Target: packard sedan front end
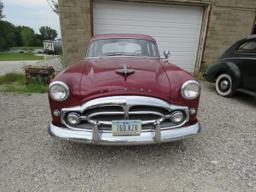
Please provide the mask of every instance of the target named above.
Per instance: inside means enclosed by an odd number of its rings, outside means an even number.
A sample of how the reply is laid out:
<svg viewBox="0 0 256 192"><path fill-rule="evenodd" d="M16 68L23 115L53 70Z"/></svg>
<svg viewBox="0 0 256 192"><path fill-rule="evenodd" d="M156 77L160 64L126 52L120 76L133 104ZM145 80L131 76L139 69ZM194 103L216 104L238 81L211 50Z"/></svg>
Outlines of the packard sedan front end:
<svg viewBox="0 0 256 192"><path fill-rule="evenodd" d="M77 64L70 67L61 74L56 77L49 87L49 99L52 115L52 122L49 126L49 133L53 136L61 139L101 145L136 145L168 142L181 139L198 134L200 131L200 126L196 117L199 103L200 87L199 83L188 73L162 59L160 59L155 40L151 37L139 35L105 35L94 37L91 41L90 46L87 54L87 58Z"/></svg>

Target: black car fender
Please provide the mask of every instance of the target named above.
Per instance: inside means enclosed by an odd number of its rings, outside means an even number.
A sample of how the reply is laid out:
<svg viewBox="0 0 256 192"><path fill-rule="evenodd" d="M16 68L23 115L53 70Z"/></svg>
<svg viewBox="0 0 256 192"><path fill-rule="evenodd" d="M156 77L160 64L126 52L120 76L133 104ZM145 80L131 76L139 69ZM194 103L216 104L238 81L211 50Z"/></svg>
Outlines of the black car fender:
<svg viewBox="0 0 256 192"><path fill-rule="evenodd" d="M238 87L240 82L241 76L240 70L234 62L226 62L222 63L219 63L215 65L210 67L205 74L205 78L209 81L211 82L215 82L219 75L225 73L231 76L233 83L233 88L234 88Z"/></svg>
<svg viewBox="0 0 256 192"><path fill-rule="evenodd" d="M226 72L228 73L232 73L229 75L233 75L234 78L239 80L241 76L240 71L240 70L235 63L231 62L227 62L222 65L226 66L226 70L227 68Z"/></svg>

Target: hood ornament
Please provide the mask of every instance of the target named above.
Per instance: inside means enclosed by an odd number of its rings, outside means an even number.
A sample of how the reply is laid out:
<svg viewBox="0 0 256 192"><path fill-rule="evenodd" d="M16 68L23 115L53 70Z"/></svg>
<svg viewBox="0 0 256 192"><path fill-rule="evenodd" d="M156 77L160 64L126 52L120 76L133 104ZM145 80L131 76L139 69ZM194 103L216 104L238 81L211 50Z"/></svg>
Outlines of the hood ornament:
<svg viewBox="0 0 256 192"><path fill-rule="evenodd" d="M125 64L122 69L118 69L117 68L116 73L125 77L125 78L135 73L135 70L130 69L129 70Z"/></svg>

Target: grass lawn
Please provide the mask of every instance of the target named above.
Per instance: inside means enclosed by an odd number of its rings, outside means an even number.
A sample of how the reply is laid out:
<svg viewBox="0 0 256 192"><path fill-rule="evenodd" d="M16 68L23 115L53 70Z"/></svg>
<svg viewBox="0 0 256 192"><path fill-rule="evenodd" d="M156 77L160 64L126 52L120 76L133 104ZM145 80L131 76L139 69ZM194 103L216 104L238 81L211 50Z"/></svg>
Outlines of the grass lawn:
<svg viewBox="0 0 256 192"><path fill-rule="evenodd" d="M44 84L37 83L33 83L26 85L26 82L25 75L21 74L12 73L8 73L8 74L1 76L0 77L0 91L7 92L26 93L43 93L47 92L48 88L48 85Z"/></svg>
<svg viewBox="0 0 256 192"><path fill-rule="evenodd" d="M15 61L32 60L42 60L44 59L43 56L37 56L33 54L29 53L16 53L4 52L0 52L0 61Z"/></svg>

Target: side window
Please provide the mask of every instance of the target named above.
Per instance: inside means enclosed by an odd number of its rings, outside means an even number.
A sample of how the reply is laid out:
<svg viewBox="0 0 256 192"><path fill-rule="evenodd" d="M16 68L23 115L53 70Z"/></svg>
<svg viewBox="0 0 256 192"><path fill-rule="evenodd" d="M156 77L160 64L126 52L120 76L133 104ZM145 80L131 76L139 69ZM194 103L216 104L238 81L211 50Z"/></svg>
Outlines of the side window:
<svg viewBox="0 0 256 192"><path fill-rule="evenodd" d="M151 43L147 43L146 47L147 45L147 52L149 57L157 57L157 54L154 44L150 42Z"/></svg>
<svg viewBox="0 0 256 192"><path fill-rule="evenodd" d="M247 42L243 44L238 48L238 52L241 53L252 53L256 54L256 41L250 41L248 42Z"/></svg>

